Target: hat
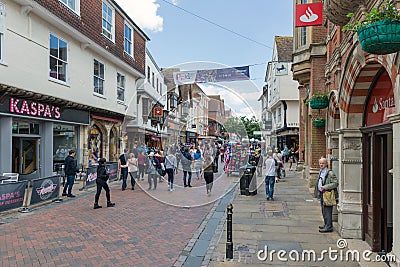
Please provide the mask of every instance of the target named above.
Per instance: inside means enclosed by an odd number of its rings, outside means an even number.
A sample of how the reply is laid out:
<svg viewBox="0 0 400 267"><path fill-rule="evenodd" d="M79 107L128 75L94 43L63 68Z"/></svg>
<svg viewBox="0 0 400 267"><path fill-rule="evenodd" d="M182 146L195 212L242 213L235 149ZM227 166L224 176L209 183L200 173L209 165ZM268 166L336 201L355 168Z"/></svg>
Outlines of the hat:
<svg viewBox="0 0 400 267"><path fill-rule="evenodd" d="M150 152L149 156L154 156L154 152Z"/></svg>

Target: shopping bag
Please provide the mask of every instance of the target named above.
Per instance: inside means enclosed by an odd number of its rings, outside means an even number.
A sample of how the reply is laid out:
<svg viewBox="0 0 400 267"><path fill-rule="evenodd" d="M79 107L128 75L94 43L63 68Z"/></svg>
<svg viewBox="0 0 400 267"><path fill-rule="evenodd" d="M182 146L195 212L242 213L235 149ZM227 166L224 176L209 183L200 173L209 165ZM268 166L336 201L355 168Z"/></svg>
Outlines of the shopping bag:
<svg viewBox="0 0 400 267"><path fill-rule="evenodd" d="M334 189L330 191L325 191L323 194L323 202L325 206L332 206L336 205L335 191Z"/></svg>

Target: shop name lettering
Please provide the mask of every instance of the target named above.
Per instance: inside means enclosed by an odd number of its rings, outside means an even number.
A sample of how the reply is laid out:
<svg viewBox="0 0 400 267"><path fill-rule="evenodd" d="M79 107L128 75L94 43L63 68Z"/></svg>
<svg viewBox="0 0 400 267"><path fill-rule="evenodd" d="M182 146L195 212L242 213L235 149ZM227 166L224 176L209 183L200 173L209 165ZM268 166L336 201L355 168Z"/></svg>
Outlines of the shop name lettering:
<svg viewBox="0 0 400 267"><path fill-rule="evenodd" d="M23 197L21 197L20 192L16 191L18 192L6 193L1 195L0 200L0 206L5 205L9 205L14 203L23 202Z"/></svg>
<svg viewBox="0 0 400 267"><path fill-rule="evenodd" d="M385 109L395 107L394 97L388 97L387 99L383 99L382 97L378 99L378 103L376 98L375 97L374 102L372 110L374 113L378 111L385 110Z"/></svg>
<svg viewBox="0 0 400 267"><path fill-rule="evenodd" d="M59 107L57 107L45 104L38 103L33 101L31 102L26 100L20 101L20 99L10 98L10 113L16 113L18 114L34 116L48 118L53 118L57 119L61 116Z"/></svg>

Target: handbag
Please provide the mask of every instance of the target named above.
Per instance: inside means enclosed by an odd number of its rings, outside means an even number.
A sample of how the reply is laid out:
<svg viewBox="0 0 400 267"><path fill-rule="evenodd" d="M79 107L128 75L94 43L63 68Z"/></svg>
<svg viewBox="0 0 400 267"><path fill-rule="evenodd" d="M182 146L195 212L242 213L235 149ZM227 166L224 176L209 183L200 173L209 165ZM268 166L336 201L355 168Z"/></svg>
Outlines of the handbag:
<svg viewBox="0 0 400 267"><path fill-rule="evenodd" d="M327 191L323 192L323 204L326 206L332 206L336 205L336 203L335 190L334 189L330 191Z"/></svg>
<svg viewBox="0 0 400 267"><path fill-rule="evenodd" d="M161 168L157 168L157 171L160 176L165 176L166 172L166 171Z"/></svg>

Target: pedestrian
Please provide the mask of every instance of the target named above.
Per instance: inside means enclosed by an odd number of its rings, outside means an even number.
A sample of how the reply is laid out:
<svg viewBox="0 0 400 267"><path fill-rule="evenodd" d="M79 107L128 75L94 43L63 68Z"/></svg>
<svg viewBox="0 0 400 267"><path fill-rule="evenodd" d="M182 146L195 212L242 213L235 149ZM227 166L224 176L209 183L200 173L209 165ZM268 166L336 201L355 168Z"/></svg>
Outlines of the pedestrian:
<svg viewBox="0 0 400 267"><path fill-rule="evenodd" d="M205 166L203 173L206 184L207 195L210 196L211 194L211 190L213 185L214 175L214 157L211 155L207 154L205 157L204 167Z"/></svg>
<svg viewBox="0 0 400 267"><path fill-rule="evenodd" d="M69 154L65 159L64 162L64 169L67 180L67 182L65 183L62 195L63 196L71 197L72 198L76 196L72 194L72 188L74 184L76 173L79 171L77 167L77 163L74 157L75 157L75 151L70 149ZM67 190L68 188L68 192L67 194Z"/></svg>
<svg viewBox="0 0 400 267"><path fill-rule="evenodd" d="M175 151L171 148L168 152L168 154L165 158L165 164L166 172L168 176L168 190L170 191L174 191L175 189L173 186L174 179L174 175L177 168L177 160L175 155Z"/></svg>
<svg viewBox="0 0 400 267"><path fill-rule="evenodd" d="M203 159L202 154L199 148L197 148L195 153L193 154L194 162L194 167L196 174L197 179L199 180L201 175L201 173L203 166Z"/></svg>
<svg viewBox="0 0 400 267"><path fill-rule="evenodd" d="M295 159L294 158L295 153L294 148L293 146L289 151L289 171L292 171L292 165Z"/></svg>
<svg viewBox="0 0 400 267"><path fill-rule="evenodd" d="M159 162L154 156L154 152L150 152L147 162L148 169L147 174L148 172L148 183L149 185L148 190L151 190L152 188L152 181L154 185L154 190L156 190L157 186L157 179L158 175L159 175L157 170L159 163Z"/></svg>
<svg viewBox="0 0 400 267"><path fill-rule="evenodd" d="M131 184L132 188L131 188L133 191L136 183L135 179L137 179L138 169L138 160L135 154L134 153L130 153L130 157L128 160L128 171L131 178Z"/></svg>
<svg viewBox="0 0 400 267"><path fill-rule="evenodd" d="M163 167L165 171L164 158L163 151L156 151L154 155L154 157L158 160L159 164L157 167L157 169L162 169ZM159 179L160 184L163 180L162 176L159 171L158 179L159 177Z"/></svg>
<svg viewBox="0 0 400 267"><path fill-rule="evenodd" d="M264 163L264 167L266 170L265 178L266 196L267 200L271 200L272 201L274 200L273 196L274 192L274 188L276 176L276 170L278 167L278 163L274 160L272 151L268 149L267 156L267 157Z"/></svg>
<svg viewBox="0 0 400 267"><path fill-rule="evenodd" d="M146 160L145 151L143 150L141 150L138 156L138 179L140 179L140 176L142 181L144 180L144 176L146 165Z"/></svg>
<svg viewBox="0 0 400 267"><path fill-rule="evenodd" d="M275 148L275 153L273 153L273 159L277 162L278 166L278 168L276 170L276 182L278 182L281 177L281 168L283 168L282 158L282 154L280 152L278 148Z"/></svg>
<svg viewBox="0 0 400 267"><path fill-rule="evenodd" d="M98 204L98 201L101 193L101 189L102 191L103 187L106 193L107 203L107 207L114 207L116 203L112 203L110 197L110 190L107 181L109 178L109 173L106 167L106 159L101 157L98 161L99 164L97 168L97 177L96 181L97 191L95 196L94 209L98 209L103 207Z"/></svg>
<svg viewBox="0 0 400 267"><path fill-rule="evenodd" d="M191 184L191 178L192 176L191 167L193 160L188 148L185 148L183 153L181 157L181 161L183 172L183 177L184 187L192 187Z"/></svg>
<svg viewBox="0 0 400 267"><path fill-rule="evenodd" d="M282 151L283 162L288 162L289 153L289 149L288 149L287 145L284 145L284 149Z"/></svg>
<svg viewBox="0 0 400 267"><path fill-rule="evenodd" d="M126 184L128 173L128 161L129 157L128 153L128 149L124 148L124 153L119 156L118 165L118 169L120 173L120 179L122 179L122 191L126 190L127 184Z"/></svg>
<svg viewBox="0 0 400 267"><path fill-rule="evenodd" d="M319 159L319 165L320 169L318 182L316 183L314 191L314 197L319 198L320 200L321 209L324 221L324 225L319 227L319 232L324 233L333 231L332 216L333 206L327 205L324 203L323 196L324 192L328 191L335 190L335 196L338 201L338 193L337 189L338 185L338 181L335 173L327 168L327 160L324 156Z"/></svg>

